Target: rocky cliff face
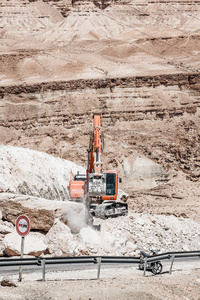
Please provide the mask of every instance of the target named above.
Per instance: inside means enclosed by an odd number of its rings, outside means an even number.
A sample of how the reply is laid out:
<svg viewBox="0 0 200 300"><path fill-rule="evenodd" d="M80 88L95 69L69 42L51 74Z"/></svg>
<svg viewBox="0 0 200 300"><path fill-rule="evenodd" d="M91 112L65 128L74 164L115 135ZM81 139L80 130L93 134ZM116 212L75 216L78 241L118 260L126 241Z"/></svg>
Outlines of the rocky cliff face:
<svg viewBox="0 0 200 300"><path fill-rule="evenodd" d="M103 159L105 168L117 168L124 180L123 187L130 191L146 187L155 187L155 182L166 183L175 173L182 171L186 180L199 181L200 172L199 127L200 85L199 69L200 37L199 21L200 1L172 1L168 3L157 1L136 2L118 1L15 1L0 1L1 28L0 33L2 40L0 47L0 128L1 132L0 140L2 144L32 148L86 165L89 134L92 126L92 117L94 112L100 113L105 134L105 151ZM161 166L162 170L149 184L138 176L133 185L134 169L138 162L143 165L143 158L149 166L149 160ZM146 178L153 172L146 171Z"/></svg>
<svg viewBox="0 0 200 300"><path fill-rule="evenodd" d="M110 168L116 167L121 171L121 176L125 176L124 165L127 158L144 155L162 165L166 171L170 169L181 170L185 172L189 178L198 180L200 171L199 166L199 129L198 125L199 119L200 95L198 88L199 74L181 74L144 77L115 78L104 80L85 80L28 85L1 87L1 122L2 142L16 146L29 147L71 160L74 160L86 166L89 132L92 127L92 117L94 112L101 112L103 129L105 130L105 167Z"/></svg>

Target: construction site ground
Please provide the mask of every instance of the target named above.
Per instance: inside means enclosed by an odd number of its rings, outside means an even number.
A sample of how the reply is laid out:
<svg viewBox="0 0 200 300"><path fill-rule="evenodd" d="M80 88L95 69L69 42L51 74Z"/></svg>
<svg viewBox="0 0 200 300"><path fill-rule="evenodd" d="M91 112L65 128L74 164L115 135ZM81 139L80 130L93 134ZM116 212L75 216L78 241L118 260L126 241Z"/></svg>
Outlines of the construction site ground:
<svg viewBox="0 0 200 300"><path fill-rule="evenodd" d="M31 274L24 274L22 282L17 282L18 275L12 276L12 280L16 283L17 287L0 287L0 300L10 300L14 299L19 300L56 300L60 299L83 300L87 299L96 300L116 299L155 300L177 299L196 300L200 299L199 293L200 283L200 262L196 262L196 267L194 262L188 263L175 263L171 276L169 273L169 265L165 265L163 274L155 276L151 273L147 272L144 278L143 272L138 270L137 266L121 268L110 268L102 267L100 279L97 279L97 270L89 270L46 272L46 282L41 281L42 274L38 272Z"/></svg>

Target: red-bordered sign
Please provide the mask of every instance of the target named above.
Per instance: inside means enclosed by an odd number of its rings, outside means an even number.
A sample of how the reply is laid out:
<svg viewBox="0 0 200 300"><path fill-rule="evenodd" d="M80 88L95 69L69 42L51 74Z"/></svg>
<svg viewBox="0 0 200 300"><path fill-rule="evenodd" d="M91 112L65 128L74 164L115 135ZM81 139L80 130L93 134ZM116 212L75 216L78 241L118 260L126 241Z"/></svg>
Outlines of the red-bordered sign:
<svg viewBox="0 0 200 300"><path fill-rule="evenodd" d="M30 231L31 226L29 218L25 215L21 215L17 218L16 223L16 230L19 235L23 237L27 235Z"/></svg>

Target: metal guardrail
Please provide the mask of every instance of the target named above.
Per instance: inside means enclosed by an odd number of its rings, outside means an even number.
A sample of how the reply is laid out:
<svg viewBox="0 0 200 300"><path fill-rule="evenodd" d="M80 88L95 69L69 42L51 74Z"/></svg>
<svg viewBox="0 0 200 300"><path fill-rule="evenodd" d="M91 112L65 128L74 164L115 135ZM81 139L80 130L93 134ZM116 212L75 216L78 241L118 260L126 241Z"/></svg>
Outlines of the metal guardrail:
<svg viewBox="0 0 200 300"><path fill-rule="evenodd" d="M200 251L193 251L191 252L172 252L161 254L156 255L147 257L146 260L148 262L157 262L163 260L175 258L185 258L200 257Z"/></svg>
<svg viewBox="0 0 200 300"><path fill-rule="evenodd" d="M161 254L159 254L149 257L148 259L149 263L151 261L157 261L155 260L154 259L162 260L168 258L169 258L174 255L177 258L192 257L196 256L200 256L200 251L186 251L184 252L169 252Z"/></svg>
<svg viewBox="0 0 200 300"><path fill-rule="evenodd" d="M156 262L167 259L171 259L170 272L169 270L170 275L172 273L172 269L175 258L187 258L200 257L200 251L187 251L183 252L171 252L160 254L155 255L147 257L144 260L144 276L146 275L147 263L149 262L154 263L152 262Z"/></svg>
<svg viewBox="0 0 200 300"><path fill-rule="evenodd" d="M0 267L4 267L3 266L7 267L12 266L30 266L34 265L36 266L38 265L38 261L37 258L19 258L15 259L11 258L7 258L3 259L0 259Z"/></svg>
<svg viewBox="0 0 200 300"><path fill-rule="evenodd" d="M49 257L45 258L41 257L31 258L6 258L0 259L0 268L4 266L4 267L17 266L21 267L24 266L38 266L42 267L42 280L45 281L45 273L46 265L61 264L97 264L97 278L100 279L100 274L101 264L140 264L140 257L116 256L83 256L81 257ZM155 262L167 259L171 259L170 271L169 272L171 275L173 265L175 258L194 257L200 257L200 251L189 251L185 252L170 252L147 257L144 260L144 277L146 273L147 263L150 262Z"/></svg>

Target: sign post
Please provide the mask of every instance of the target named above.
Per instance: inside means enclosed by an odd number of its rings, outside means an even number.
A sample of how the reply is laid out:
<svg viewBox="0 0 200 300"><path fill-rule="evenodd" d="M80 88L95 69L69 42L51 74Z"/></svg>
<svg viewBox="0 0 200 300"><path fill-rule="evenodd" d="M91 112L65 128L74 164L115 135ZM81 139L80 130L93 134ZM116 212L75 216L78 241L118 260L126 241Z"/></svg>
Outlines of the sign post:
<svg viewBox="0 0 200 300"><path fill-rule="evenodd" d="M24 243L25 237L30 231L31 226L29 218L25 215L21 215L17 218L16 223L16 229L17 233L21 236L21 251L20 258L23 258L24 248ZM22 267L20 267L19 270L19 281L22 281Z"/></svg>

